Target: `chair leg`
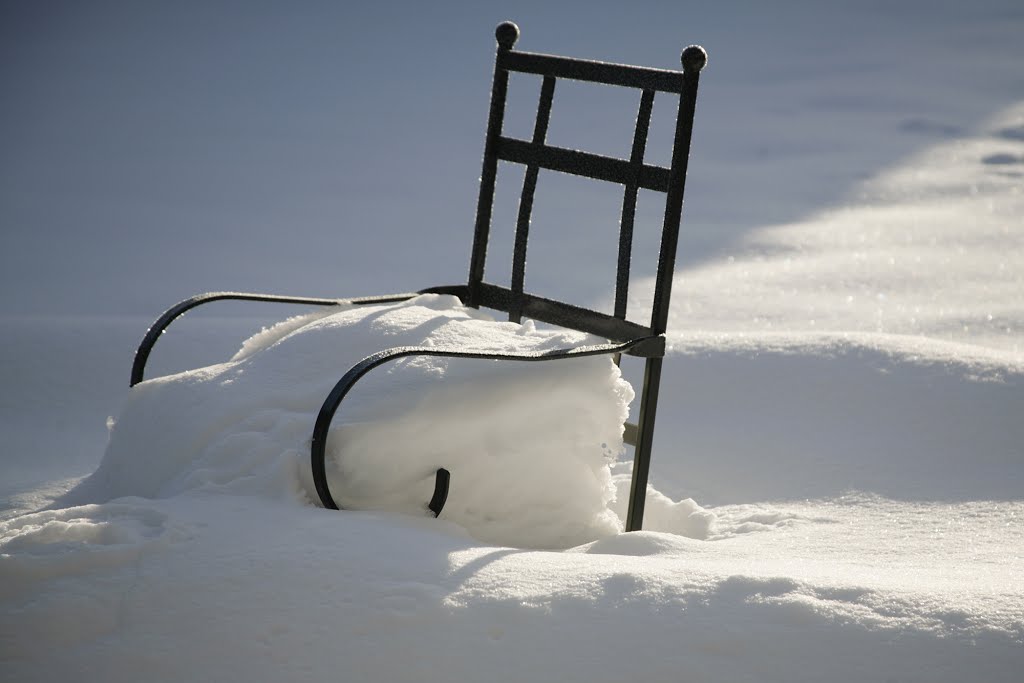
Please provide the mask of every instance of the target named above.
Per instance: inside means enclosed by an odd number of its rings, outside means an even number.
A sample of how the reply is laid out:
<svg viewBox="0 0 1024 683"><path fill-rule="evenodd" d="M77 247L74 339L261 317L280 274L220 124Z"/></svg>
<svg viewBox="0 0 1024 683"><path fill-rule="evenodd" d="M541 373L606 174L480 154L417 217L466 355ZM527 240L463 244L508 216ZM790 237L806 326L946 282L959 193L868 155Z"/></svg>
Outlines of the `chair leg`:
<svg viewBox="0 0 1024 683"><path fill-rule="evenodd" d="M662 358L648 358L645 367L638 425L638 429L626 525L626 531L634 531L642 529L656 412L660 383L662 364Z"/></svg>

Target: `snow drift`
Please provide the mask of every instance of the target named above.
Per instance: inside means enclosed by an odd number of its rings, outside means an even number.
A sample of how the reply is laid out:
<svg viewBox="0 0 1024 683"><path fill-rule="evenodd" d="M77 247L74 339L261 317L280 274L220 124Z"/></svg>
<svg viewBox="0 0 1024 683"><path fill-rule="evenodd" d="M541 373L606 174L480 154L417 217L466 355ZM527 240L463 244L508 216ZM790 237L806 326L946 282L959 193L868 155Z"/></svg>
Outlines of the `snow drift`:
<svg viewBox="0 0 1024 683"><path fill-rule="evenodd" d="M452 490L443 514L483 541L530 547L568 547L621 531L621 521L607 506L615 495L610 466L622 448L622 425L634 392L609 357L572 359L540 364L414 356L396 361L367 375L344 401L332 425L328 457L329 482L342 508L391 510L424 516L437 467L453 472ZM533 326L498 322L448 296L424 295L396 305L360 306L288 320L255 336L228 362L148 381L134 387L111 433L108 451L97 472L82 487L79 500L102 501L124 496L167 497L196 489L303 501L318 501L309 471L309 439L319 407L341 375L360 359L384 348L412 345L495 352L544 351L596 342L579 332L538 330Z"/></svg>
<svg viewBox="0 0 1024 683"><path fill-rule="evenodd" d="M606 535L561 553L480 544L452 521L389 511L326 512L295 497L304 489L287 457L248 460L248 474L226 477L204 449L171 477L135 470L134 480L158 487L159 498L130 497L27 514L0 524L0 644L6 672L18 680L41 681L76 675L92 680L182 680L201 669L206 678L427 681L472 680L519 681L551 672L566 681L614 681L640 671L646 681L713 680L860 681L865 679L1016 682L1024 644L1024 601L1019 584L1024 506L1017 497L996 502L985 496L1000 476L1012 484L1021 469L1019 448L987 462L953 499L929 469L958 461L966 475L978 458L1024 439L1024 427L1010 412L1024 400L1024 373L995 354L896 338L718 337L676 339L665 366L670 392L658 433L661 444L679 455L654 460L660 483L707 489L709 497L737 501L700 512L676 502L678 512L714 517L703 540L653 531ZM278 331L248 345L253 360L287 338ZM197 379L189 373L153 382L155 394ZM555 479L533 481L534 495L554 495L562 486ZM657 529L672 501L649 510L647 529ZM644 642L648 657L627 656L627 641ZM911 502L880 496L878 489L910 492ZM400 310L435 318L440 311L417 305ZM770 500L797 490L812 500ZM976 445L942 441L959 431ZM854 464L830 458L829 444L844 458L861 456ZM866 490L833 493L852 481ZM215 421L231 417L222 401ZM98 475L77 494L102 485ZM130 423L128 408L113 435ZM419 492L409 494L409 505L422 505ZM422 384L411 371L407 387ZM871 448L892 442L883 454Z"/></svg>

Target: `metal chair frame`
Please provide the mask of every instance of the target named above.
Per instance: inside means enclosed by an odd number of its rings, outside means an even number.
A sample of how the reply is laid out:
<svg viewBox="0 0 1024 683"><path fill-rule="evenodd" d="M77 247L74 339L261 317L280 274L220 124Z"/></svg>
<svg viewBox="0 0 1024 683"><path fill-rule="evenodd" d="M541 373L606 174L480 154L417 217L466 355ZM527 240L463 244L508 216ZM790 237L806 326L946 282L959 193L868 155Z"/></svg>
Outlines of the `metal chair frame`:
<svg viewBox="0 0 1024 683"><path fill-rule="evenodd" d="M242 300L322 306L365 305L404 301L423 293L456 294L466 306L489 308L507 313L510 321L519 322L525 317L607 338L609 343L536 353L500 354L431 347L402 347L385 349L360 361L343 375L323 403L315 424L311 442L311 468L318 495L325 508L340 509L331 493L326 474L326 445L330 424L343 399L361 377L382 364L407 356L433 356L538 362L595 355L630 355L646 359L638 422L624 424L624 440L635 447L626 531L641 530L648 479L671 293L698 82L708 57L702 47L691 45L681 52L682 71L645 68L513 50L520 33L517 25L505 21L496 28L497 47L468 284L434 287L411 293L349 299L311 298L235 292L214 292L192 297L167 310L148 330L135 355L130 385L143 381L146 362L157 339L176 317L197 306L216 300ZM619 237L614 312L610 315L524 291L526 256L534 194L540 168L624 185ZM546 139L556 82L561 78L638 89L641 93L630 159L624 160L548 145ZM636 203L640 187L666 194L663 226L650 323L646 326L626 320L626 315ZM499 160L526 165L517 219L510 287L504 287L483 280ZM541 75L542 83L533 136L529 141L505 136L502 132L510 72ZM670 168L647 164L644 158L654 98L658 91L679 96ZM439 516L448 494L451 473L442 468L436 471L434 496L427 507Z"/></svg>

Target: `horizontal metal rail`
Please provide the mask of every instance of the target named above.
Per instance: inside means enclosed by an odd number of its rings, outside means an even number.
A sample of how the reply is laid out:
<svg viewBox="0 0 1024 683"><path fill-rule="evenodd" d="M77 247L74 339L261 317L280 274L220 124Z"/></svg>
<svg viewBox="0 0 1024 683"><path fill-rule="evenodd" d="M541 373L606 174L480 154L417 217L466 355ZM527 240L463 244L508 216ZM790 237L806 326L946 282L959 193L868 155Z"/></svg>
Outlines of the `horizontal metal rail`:
<svg viewBox="0 0 1024 683"><path fill-rule="evenodd" d="M408 356L435 356L453 358L539 362L592 356L634 352L638 355L646 355L651 349L664 348L664 339L661 335L630 340L622 343L592 345L542 351L511 353L477 352L433 347L398 347L382 350L363 359L351 368L336 384L323 403L316 420L311 441L311 469L316 490L321 502L325 508L337 510L341 508L331 493L326 471L326 443L331 423L342 401L360 379L372 370L386 363ZM440 513L446 500L450 477L448 470L440 467L436 472L434 493L428 507L437 517Z"/></svg>
<svg viewBox="0 0 1024 683"><path fill-rule="evenodd" d="M670 186L670 170L659 166L644 164L634 164L629 161L595 154L501 136L497 139L496 152L499 159L625 185L635 185L642 188L666 193Z"/></svg>
<svg viewBox="0 0 1024 683"><path fill-rule="evenodd" d="M508 312L516 300L520 300L522 316L535 320L587 332L611 340L620 342L653 335L651 328L595 311L526 293L518 294L505 287L485 282L480 282L477 291L480 305L497 310Z"/></svg>
<svg viewBox="0 0 1024 683"><path fill-rule="evenodd" d="M684 86L683 72L556 56L536 53L509 50L499 52L497 58L497 68L518 72L545 75L568 79L681 94Z"/></svg>

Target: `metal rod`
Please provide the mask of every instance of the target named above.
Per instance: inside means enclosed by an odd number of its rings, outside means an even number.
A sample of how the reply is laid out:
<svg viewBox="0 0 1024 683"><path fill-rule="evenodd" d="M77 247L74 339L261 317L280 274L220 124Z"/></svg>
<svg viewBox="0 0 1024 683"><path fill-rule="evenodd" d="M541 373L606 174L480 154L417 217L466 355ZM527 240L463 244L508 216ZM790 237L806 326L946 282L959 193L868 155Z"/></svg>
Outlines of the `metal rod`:
<svg viewBox="0 0 1024 683"><path fill-rule="evenodd" d="M308 297L294 297L254 293L232 292L211 292L194 296L180 302L165 311L148 329L135 353L130 378L130 388L144 380L145 368L153 348L163 333L173 321L195 307L215 301L230 300L296 304L318 306L336 306L347 302L346 300ZM396 295L407 299L416 295ZM391 300L402 300L398 298Z"/></svg>
<svg viewBox="0 0 1024 683"><path fill-rule="evenodd" d="M663 333L667 327L668 316L681 216L696 99L700 73L707 60L706 52L698 46L689 46L682 52L685 88L680 96L671 167L671 181L666 202L661 247L652 310L651 329L658 333Z"/></svg>
<svg viewBox="0 0 1024 683"><path fill-rule="evenodd" d="M634 183L645 189L664 192L669 190L671 177L670 170L659 166L643 164L636 169L626 160L547 145L539 145L514 138L500 137L497 146L497 155L500 159L528 165L536 165L542 168L622 184Z"/></svg>
<svg viewBox="0 0 1024 683"><path fill-rule="evenodd" d="M524 290L526 256L533 202L539 170L536 164L527 166L520 200L514 246L511 289L515 297L509 313L509 320L518 323L522 317L520 296ZM549 75L543 79L532 141L533 144L543 144L546 138L549 123L555 85L555 79Z"/></svg>
<svg viewBox="0 0 1024 683"><path fill-rule="evenodd" d="M651 457L655 420L663 358L648 358L646 362L636 438L634 460L626 524L626 531L634 531L642 529Z"/></svg>
<svg viewBox="0 0 1024 683"><path fill-rule="evenodd" d="M671 168L671 182L666 201L665 215L652 312L651 330L659 335L666 331L677 246L696 98L700 72L707 62L706 52L700 46L688 46L680 56L684 69L684 87L679 101ZM642 529L662 364L661 357L648 358L645 369L629 505L627 515L626 531Z"/></svg>
<svg viewBox="0 0 1024 683"><path fill-rule="evenodd" d="M478 287L479 305L501 311L508 312L516 298L520 299L523 315L535 320L591 333L607 339L622 341L653 334L648 327L599 312L527 293L516 295L507 288L482 281Z"/></svg>
<svg viewBox="0 0 1024 683"><path fill-rule="evenodd" d="M620 233L616 282L614 313L615 317L626 319L631 258L638 188L634 182L625 186L620 226ZM630 159L630 163L638 172L643 163L655 93L651 90L644 90L642 94L637 117Z"/></svg>
<svg viewBox="0 0 1024 683"><path fill-rule="evenodd" d="M498 42L482 168L469 276L469 305L478 307L477 286L483 279L490 228L497 171L497 146L502 130L507 95L508 71L500 66L501 55L509 53L518 38L519 30L512 22L504 22L497 27L495 35Z"/></svg>
<svg viewBox="0 0 1024 683"><path fill-rule="evenodd" d="M175 320L190 310L204 304L217 301L228 300L321 306L366 305L401 302L426 293L439 293L457 296L465 303L468 299L468 288L464 285L438 286L410 293L339 299L274 295L258 293L230 292L213 292L196 295L180 302L169 308L150 326L135 353L130 380L130 387L144 381L145 369L153 348L164 332Z"/></svg>

